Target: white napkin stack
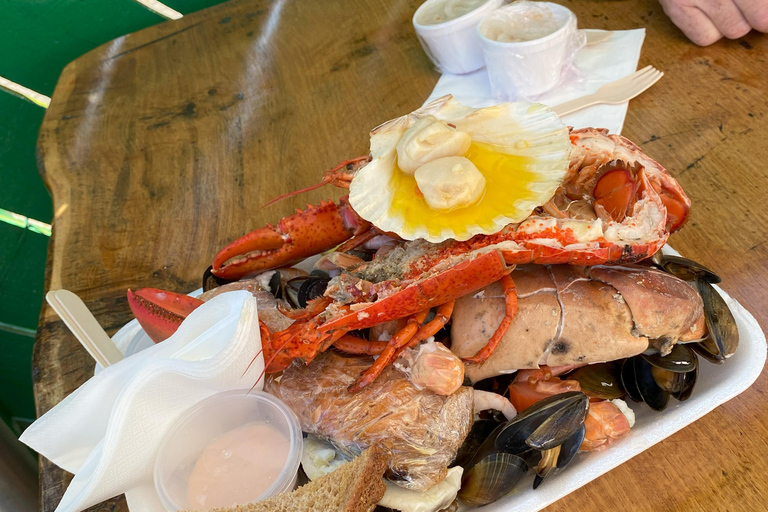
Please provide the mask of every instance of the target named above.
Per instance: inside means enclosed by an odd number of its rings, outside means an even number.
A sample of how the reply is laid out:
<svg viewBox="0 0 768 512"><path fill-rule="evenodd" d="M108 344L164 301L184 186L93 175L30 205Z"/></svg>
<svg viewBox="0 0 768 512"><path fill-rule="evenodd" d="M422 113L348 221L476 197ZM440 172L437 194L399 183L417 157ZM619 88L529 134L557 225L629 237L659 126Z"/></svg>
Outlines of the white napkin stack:
<svg viewBox="0 0 768 512"><path fill-rule="evenodd" d="M76 512L125 492L131 512L161 512L165 510L154 489L153 478L154 463L160 440L177 417L198 402L220 392L251 387L262 373L264 366L261 350L256 301L249 292L237 291L219 295L196 309L170 338L104 369L30 426L20 438L23 442L75 476L57 508L56 512Z"/></svg>
<svg viewBox="0 0 768 512"><path fill-rule="evenodd" d="M535 100L538 102L554 106L579 97L594 93L601 86L629 75L636 70L645 34L645 29L623 31L616 31L605 41L584 47L575 57L575 66L584 76L580 79L576 76ZM500 103L492 98L487 70L483 68L475 72L465 75L443 74L426 103L450 93L462 104L476 108L489 106ZM620 105L595 105L562 117L564 123L575 128L593 127L600 128L608 128L611 133L620 134L629 104L625 103Z"/></svg>

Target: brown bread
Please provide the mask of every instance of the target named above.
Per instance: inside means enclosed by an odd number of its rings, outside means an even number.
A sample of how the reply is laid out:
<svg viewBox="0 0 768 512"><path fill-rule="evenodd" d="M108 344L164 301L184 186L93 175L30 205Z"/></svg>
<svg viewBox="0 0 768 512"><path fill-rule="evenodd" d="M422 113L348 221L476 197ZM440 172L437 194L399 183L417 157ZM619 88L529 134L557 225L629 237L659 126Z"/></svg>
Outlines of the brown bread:
<svg viewBox="0 0 768 512"><path fill-rule="evenodd" d="M383 475L388 465L389 457L386 451L377 445L364 450L360 456L345 464L333 472L308 483L292 492L275 496L259 502L235 507L214 509L210 512L371 512L386 490Z"/></svg>

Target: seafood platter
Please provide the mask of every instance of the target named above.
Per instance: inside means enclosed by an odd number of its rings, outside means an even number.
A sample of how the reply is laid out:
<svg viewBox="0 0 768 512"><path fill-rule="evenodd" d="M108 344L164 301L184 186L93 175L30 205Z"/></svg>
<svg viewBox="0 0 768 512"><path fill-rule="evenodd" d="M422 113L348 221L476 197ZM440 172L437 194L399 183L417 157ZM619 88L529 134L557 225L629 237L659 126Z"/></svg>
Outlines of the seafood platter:
<svg viewBox="0 0 768 512"><path fill-rule="evenodd" d="M261 351L250 355L264 361L257 379L263 389L294 412L304 434L303 471L312 481L376 444L388 453L387 493L378 506L400 510L538 510L655 444L747 388L761 371L765 355L764 339L752 316L716 287L721 278L703 265L681 257L665 246L671 234L685 226L692 203L672 175L631 141L597 128L570 130L548 106L532 103L505 103L481 109L465 107L448 95L371 130L370 154L349 160L327 172L319 185L333 184L350 190L339 202L325 201L242 236L220 251L204 275L202 295L195 297L148 288L128 292L128 301L141 327L129 326L115 337L125 345L144 333L161 344L205 303L233 291L246 290L256 298ZM223 505L199 502L197 510Z"/></svg>

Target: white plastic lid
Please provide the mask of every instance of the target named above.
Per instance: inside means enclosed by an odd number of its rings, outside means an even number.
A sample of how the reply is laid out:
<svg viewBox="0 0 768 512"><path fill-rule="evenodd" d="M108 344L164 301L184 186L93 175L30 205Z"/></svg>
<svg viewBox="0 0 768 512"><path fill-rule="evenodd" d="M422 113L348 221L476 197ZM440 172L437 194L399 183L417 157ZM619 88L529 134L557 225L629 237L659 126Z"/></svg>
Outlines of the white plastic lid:
<svg viewBox="0 0 768 512"><path fill-rule="evenodd" d="M242 432L244 428L274 429L274 434L287 441L288 449L287 457L280 471L280 461L264 460L264 471L271 471L272 484L258 496L250 496L249 501L258 501L295 488L297 473L303 449L302 434L298 420L295 415L283 402L269 394L256 391L236 390L217 394L195 405L177 419L161 441L154 467L154 480L156 489L165 509L173 511L202 508L199 503L190 503L188 496L190 478L199 460L208 447L207 456L221 449L221 443L227 440L235 430ZM249 475L238 472L236 477L243 480L227 479L225 485L237 487L234 496L253 491L253 482L248 480ZM214 479L206 481L212 486L220 480ZM223 505L214 503L203 508L210 508ZM230 458L227 454L225 448L223 457ZM226 506L235 505L234 501ZM264 449L274 448L270 445Z"/></svg>

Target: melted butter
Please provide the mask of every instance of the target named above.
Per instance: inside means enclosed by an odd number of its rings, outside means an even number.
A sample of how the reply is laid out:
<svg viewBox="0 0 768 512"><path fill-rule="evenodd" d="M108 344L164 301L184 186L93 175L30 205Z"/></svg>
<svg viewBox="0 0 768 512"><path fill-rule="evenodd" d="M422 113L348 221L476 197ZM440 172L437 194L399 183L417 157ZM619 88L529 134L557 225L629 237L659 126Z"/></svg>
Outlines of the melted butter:
<svg viewBox="0 0 768 512"><path fill-rule="evenodd" d="M491 144L473 141L468 151L464 156L470 160L486 178L485 192L477 202L473 205L448 211L438 211L431 209L418 190L415 178L405 173L396 166L393 180L394 196L389 211L390 216L404 218L406 232L412 232L425 224L431 236L439 236L443 229L450 228L459 236L463 236L467 231L466 226L479 225L487 231L494 232L499 230L492 221L499 216L518 216L511 206L521 201L530 201L536 198L536 193L528 189L530 184L540 181L540 177L527 169L537 163L535 158L513 155L502 152L499 147ZM531 212L519 210L520 215L527 216Z"/></svg>

